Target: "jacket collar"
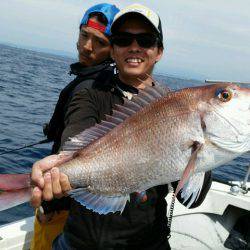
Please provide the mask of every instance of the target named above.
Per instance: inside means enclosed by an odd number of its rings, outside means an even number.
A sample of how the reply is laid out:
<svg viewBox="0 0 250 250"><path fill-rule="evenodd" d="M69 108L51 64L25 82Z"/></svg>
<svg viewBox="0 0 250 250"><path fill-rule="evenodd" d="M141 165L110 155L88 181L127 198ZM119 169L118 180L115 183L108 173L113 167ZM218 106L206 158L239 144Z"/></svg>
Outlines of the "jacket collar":
<svg viewBox="0 0 250 250"><path fill-rule="evenodd" d="M70 65L70 71L69 73L70 75L73 74L77 76L81 76L86 77L86 76L94 74L99 72L108 67L109 67L112 62L111 60L107 60L102 63L95 66L85 67L78 62Z"/></svg>
<svg viewBox="0 0 250 250"><path fill-rule="evenodd" d="M127 92L129 92L133 94L138 94L138 89L130 85L128 85L120 80L117 74L115 77L116 86L120 89L118 90L121 90Z"/></svg>

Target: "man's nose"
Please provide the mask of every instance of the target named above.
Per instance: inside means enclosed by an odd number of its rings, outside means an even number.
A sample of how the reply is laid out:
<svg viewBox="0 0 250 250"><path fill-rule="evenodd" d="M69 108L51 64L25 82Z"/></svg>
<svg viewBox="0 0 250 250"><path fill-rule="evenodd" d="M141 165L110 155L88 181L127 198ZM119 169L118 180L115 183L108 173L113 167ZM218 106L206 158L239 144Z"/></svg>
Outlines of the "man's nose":
<svg viewBox="0 0 250 250"><path fill-rule="evenodd" d="M132 42L129 46L130 51L137 51L137 52L141 50L141 48L137 42L136 39L132 39L134 40Z"/></svg>
<svg viewBox="0 0 250 250"><path fill-rule="evenodd" d="M88 39L85 44L84 47L84 49L88 51L88 52L92 52L93 48L93 47L91 39Z"/></svg>

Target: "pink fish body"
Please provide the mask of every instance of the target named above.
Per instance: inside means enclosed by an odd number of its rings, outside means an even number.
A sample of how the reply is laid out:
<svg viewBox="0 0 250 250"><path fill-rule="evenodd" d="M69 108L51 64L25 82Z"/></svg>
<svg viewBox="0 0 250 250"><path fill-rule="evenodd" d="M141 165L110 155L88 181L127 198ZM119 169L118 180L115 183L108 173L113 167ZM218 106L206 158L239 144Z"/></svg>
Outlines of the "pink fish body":
<svg viewBox="0 0 250 250"><path fill-rule="evenodd" d="M140 103L141 99L146 100L149 104L141 103L142 108L138 111L129 101L124 108L120 107L120 112L127 114L126 107L137 112L127 118L121 123L113 127L105 121L102 125L108 131L104 136L78 151L75 159L61 166L61 171L68 175L73 187L84 187L86 191L86 196L82 196L77 192L78 199L84 205L88 207L88 202L85 197L91 194L96 195L100 202L105 197L111 199L117 197L127 200L130 193L143 191L151 187L172 182L180 179L191 157L194 143L202 145L195 162L195 172L205 172L223 164L250 150L250 89L242 88L232 84L217 84L201 87L189 88L165 94L160 98L156 98L151 92L151 88L145 90L135 98L135 103ZM81 141L93 132L90 128L77 138ZM101 211L90 205L89 208L102 213ZM101 125L95 129L102 131ZM114 116L121 118L121 113Z"/></svg>
<svg viewBox="0 0 250 250"><path fill-rule="evenodd" d="M188 88L168 93L158 86L146 88L130 101L125 100L124 106L117 105L112 116L107 116L107 120L83 132L70 140L64 147L65 151L76 152L73 159L60 166L60 171L68 175L71 184L74 189L68 193L87 208L102 214L118 211L122 212L131 193L144 191L151 187L172 182L181 179L178 190L182 189L185 197L190 198L194 192L193 199L198 195L202 185L202 177L205 172L223 164L250 150L250 89L231 84L215 84L199 87Z"/></svg>

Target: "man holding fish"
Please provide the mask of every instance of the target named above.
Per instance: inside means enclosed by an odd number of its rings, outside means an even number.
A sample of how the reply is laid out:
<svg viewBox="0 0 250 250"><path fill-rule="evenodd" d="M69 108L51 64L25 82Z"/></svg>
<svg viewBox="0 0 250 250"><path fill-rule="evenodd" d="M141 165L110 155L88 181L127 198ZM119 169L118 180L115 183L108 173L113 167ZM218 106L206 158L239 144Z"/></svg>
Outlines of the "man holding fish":
<svg viewBox="0 0 250 250"><path fill-rule="evenodd" d="M111 113L116 104L122 105L124 96L129 99L147 86L153 84L151 76L154 66L161 58L163 51L163 37L160 20L157 14L143 6L135 4L124 9L116 16L112 28L113 35L111 40L112 48L112 56L116 63L119 72L108 85L92 90L85 89L73 97L73 103L68 112L66 122L69 127L79 122L79 133L105 119L105 115ZM115 203L121 214L112 209L100 208L93 209L90 205L85 205L95 212L89 210L73 199L71 199L70 213L63 234L58 237L54 245L55 249L75 248L80 249L107 249L169 249L167 237L168 231L167 225L165 196L168 192L167 185L159 186L148 189L144 194L145 189L131 194L128 202ZM37 185L33 191L32 203L36 208L40 205L41 199L48 200L61 197L71 189L72 182L68 181L68 176L60 172L55 166L72 158L72 154L51 155L33 165L32 179ZM200 204L208 190L211 176L207 174L206 183L198 200L193 206ZM117 115L109 116L111 124L123 119L117 111ZM167 95L167 89L157 88L158 95ZM84 109L86 113L85 117L78 117L78 111ZM72 151L72 146L69 141L63 150ZM103 135L103 130L98 127L95 131L95 138L98 133ZM63 136L61 141L65 142L69 139ZM111 165L116 164L117 155ZM94 149L96 155L98 159L99 152ZM47 170L51 170L44 174L44 179L42 173ZM124 158L122 150L119 154ZM103 189L107 189L103 182ZM114 178L120 177L118 173ZM104 216L99 214L105 214L110 213ZM123 181L117 179L113 181ZM111 148L110 152L115 151Z"/></svg>
<svg viewBox="0 0 250 250"><path fill-rule="evenodd" d="M71 196L69 215L63 232L54 242L53 249L165 249L170 249L167 238L168 234L165 197L168 192L166 184L181 179L177 187L176 195L180 189L186 202L196 207L203 200L208 190L210 181L209 174L204 178L204 172L222 164L249 150L250 118L250 91L231 84L214 85L187 89L168 93L166 89L152 82L151 76L155 63L159 61L163 52L163 38L160 20L157 14L142 5L134 4L117 13L112 26L111 53L119 72L110 83L94 89L85 89L75 95L66 117L67 127L79 123L79 134L69 139L62 136L65 145L62 154L49 156L33 164L32 179L36 186L33 190L31 203L37 208L43 199L61 198L65 194ZM78 112L83 109L85 113L80 118ZM231 115L237 116L237 120L231 120Z"/></svg>
<svg viewBox="0 0 250 250"><path fill-rule="evenodd" d="M44 126L44 131L48 139L53 142L52 153L53 154L57 153L60 147L62 131L64 132L64 136L68 138L66 130L70 130L69 135L73 134L74 128L72 127L65 129L64 119L68 106L71 102L71 97L78 91L85 88L90 88L99 83L97 79L102 78L108 81L113 74L113 62L110 56L110 43L109 38L111 34L110 28L115 14L120 10L114 5L106 3L101 3L91 7L84 13L79 26L79 32L77 44L78 58L78 62L74 63L70 65L70 74L75 76L75 79L68 84L61 92L52 117L49 123ZM50 249L55 238L62 230L68 214L68 202L69 198L64 197L61 199L55 199L49 202L43 201L42 206L37 209L34 224L34 234L31 246L31 250L35 249Z"/></svg>

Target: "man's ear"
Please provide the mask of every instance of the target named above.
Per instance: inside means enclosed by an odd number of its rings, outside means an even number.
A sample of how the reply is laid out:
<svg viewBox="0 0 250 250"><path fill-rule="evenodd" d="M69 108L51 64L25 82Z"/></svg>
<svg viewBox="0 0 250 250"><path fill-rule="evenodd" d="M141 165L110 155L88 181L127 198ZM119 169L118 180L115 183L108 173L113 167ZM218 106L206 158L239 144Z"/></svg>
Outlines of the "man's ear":
<svg viewBox="0 0 250 250"><path fill-rule="evenodd" d="M155 63L158 63L156 62L160 61L161 58L163 54L163 49L164 51L163 47L158 47L158 55L157 55Z"/></svg>
<svg viewBox="0 0 250 250"><path fill-rule="evenodd" d="M79 50L79 42L78 40L76 44L77 50Z"/></svg>

